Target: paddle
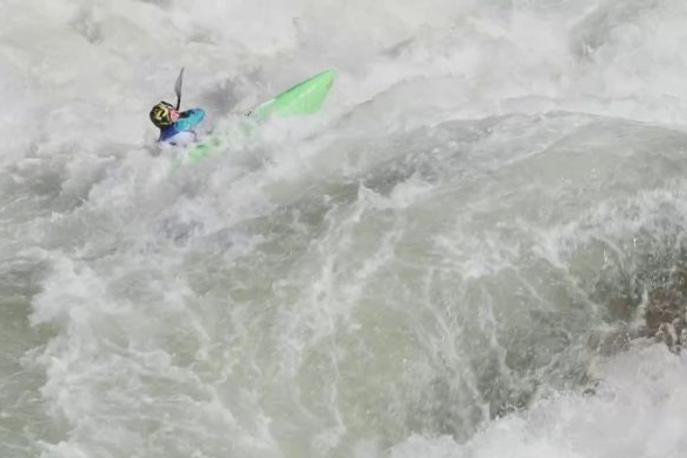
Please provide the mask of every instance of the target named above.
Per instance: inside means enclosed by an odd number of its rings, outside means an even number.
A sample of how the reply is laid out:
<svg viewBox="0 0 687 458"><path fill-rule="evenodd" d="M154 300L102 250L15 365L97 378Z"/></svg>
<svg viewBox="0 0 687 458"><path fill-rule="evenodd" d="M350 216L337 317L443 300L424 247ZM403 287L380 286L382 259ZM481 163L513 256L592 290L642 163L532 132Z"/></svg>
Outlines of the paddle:
<svg viewBox="0 0 687 458"><path fill-rule="evenodd" d="M183 79L184 67L182 67L175 83L175 91L177 98L176 110L178 111L180 109L181 97L181 91Z"/></svg>

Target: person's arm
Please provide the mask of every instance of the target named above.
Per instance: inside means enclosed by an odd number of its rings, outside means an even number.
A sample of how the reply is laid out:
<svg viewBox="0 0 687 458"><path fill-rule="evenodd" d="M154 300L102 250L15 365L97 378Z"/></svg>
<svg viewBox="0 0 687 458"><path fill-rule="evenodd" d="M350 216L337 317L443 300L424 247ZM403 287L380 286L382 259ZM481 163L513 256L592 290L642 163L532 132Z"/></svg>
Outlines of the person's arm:
<svg viewBox="0 0 687 458"><path fill-rule="evenodd" d="M197 126L204 120L205 116L205 111L199 108L194 108L180 113L180 118L175 124L175 128L179 131L189 131L193 129Z"/></svg>

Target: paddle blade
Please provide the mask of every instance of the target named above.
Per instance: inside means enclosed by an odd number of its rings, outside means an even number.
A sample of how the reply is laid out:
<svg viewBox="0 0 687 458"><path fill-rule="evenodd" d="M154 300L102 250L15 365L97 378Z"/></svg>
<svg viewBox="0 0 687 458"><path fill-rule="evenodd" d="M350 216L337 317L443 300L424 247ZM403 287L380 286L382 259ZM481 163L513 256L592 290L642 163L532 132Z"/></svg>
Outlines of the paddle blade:
<svg viewBox="0 0 687 458"><path fill-rule="evenodd" d="M182 67L175 83L175 91L177 98L177 102L176 109L179 110L181 101L181 92L183 80L184 67Z"/></svg>

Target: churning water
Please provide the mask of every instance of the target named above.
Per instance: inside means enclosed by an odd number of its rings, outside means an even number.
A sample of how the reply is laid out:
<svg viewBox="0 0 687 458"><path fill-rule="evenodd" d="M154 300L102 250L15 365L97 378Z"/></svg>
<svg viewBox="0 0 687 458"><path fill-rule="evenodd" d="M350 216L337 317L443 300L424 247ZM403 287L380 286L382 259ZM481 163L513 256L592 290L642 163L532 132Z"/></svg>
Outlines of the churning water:
<svg viewBox="0 0 687 458"><path fill-rule="evenodd" d="M684 310L687 269L687 3L682 0L257 0L0 0L0 457L88 458L290 457L492 458L687 457L687 358L650 337L667 320L679 331L685 319L651 309ZM235 127L243 111L316 72L334 67L340 75L323 114L311 119L267 124L252 140L238 143L200 164L175 170L173 153L153 149L156 133L146 116L152 104L173 97L172 84L181 65L186 67L184 106L206 106L217 129Z"/></svg>

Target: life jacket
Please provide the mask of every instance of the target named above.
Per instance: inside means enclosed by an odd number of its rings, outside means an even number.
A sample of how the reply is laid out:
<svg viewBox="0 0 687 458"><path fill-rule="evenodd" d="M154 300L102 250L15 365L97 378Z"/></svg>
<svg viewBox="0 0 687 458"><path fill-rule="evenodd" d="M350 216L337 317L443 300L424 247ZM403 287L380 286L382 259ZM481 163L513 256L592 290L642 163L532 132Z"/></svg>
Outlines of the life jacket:
<svg viewBox="0 0 687 458"><path fill-rule="evenodd" d="M192 142L197 139L197 135L194 130L204 119L206 114L204 110L199 108L194 108L180 113L180 117L176 122L169 126L160 129L160 135L158 141L161 143L166 143L172 145L184 145Z"/></svg>

